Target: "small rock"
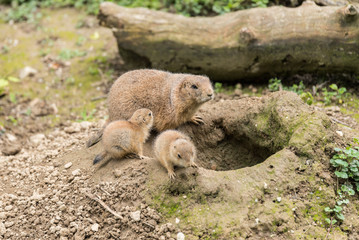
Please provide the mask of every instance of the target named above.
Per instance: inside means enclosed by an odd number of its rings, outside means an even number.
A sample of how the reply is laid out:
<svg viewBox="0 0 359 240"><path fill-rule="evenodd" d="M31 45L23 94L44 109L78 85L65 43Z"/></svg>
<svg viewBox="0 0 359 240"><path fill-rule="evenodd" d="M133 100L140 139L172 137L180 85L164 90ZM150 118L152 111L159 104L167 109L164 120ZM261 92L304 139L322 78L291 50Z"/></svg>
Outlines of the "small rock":
<svg viewBox="0 0 359 240"><path fill-rule="evenodd" d="M264 189L267 189L268 186L266 182L264 182Z"/></svg>
<svg viewBox="0 0 359 240"><path fill-rule="evenodd" d="M99 224L96 223L92 225L91 228L92 231L97 232L99 228Z"/></svg>
<svg viewBox="0 0 359 240"><path fill-rule="evenodd" d="M14 222L8 221L10 222L5 222L5 227L8 228L14 225Z"/></svg>
<svg viewBox="0 0 359 240"><path fill-rule="evenodd" d="M165 236L161 235L159 238L159 240L165 240L166 239Z"/></svg>
<svg viewBox="0 0 359 240"><path fill-rule="evenodd" d="M277 201L280 202L281 202L281 197L277 197Z"/></svg>
<svg viewBox="0 0 359 240"><path fill-rule="evenodd" d="M5 207L6 212L7 211L11 211L13 208L13 206L11 205L9 205Z"/></svg>
<svg viewBox="0 0 359 240"><path fill-rule="evenodd" d="M79 127L69 126L71 127L67 127L63 130L67 133L70 134L80 132L80 127Z"/></svg>
<svg viewBox="0 0 359 240"><path fill-rule="evenodd" d="M0 212L0 219L4 219L3 220L7 218L7 216L6 212Z"/></svg>
<svg viewBox="0 0 359 240"><path fill-rule="evenodd" d="M59 209L61 211L65 211L66 209L66 204L65 206L64 204L60 206Z"/></svg>
<svg viewBox="0 0 359 240"><path fill-rule="evenodd" d="M17 141L17 137L9 133L7 133L6 136L9 141L13 142Z"/></svg>
<svg viewBox="0 0 359 240"><path fill-rule="evenodd" d="M180 231L177 235L177 240L185 240L185 235L181 232Z"/></svg>
<svg viewBox="0 0 359 240"><path fill-rule="evenodd" d="M21 70L19 75L20 79L23 79L27 77L31 77L35 75L36 73L37 75L37 70L31 67L27 66Z"/></svg>
<svg viewBox="0 0 359 240"><path fill-rule="evenodd" d="M29 104L29 106L31 110L31 114L35 115L36 116L46 116L53 113L53 109L51 109L45 101L39 98L34 98Z"/></svg>
<svg viewBox="0 0 359 240"><path fill-rule="evenodd" d="M30 142L35 145L37 145L42 141L45 139L45 135L40 133L35 135L34 135L30 137Z"/></svg>
<svg viewBox="0 0 359 240"><path fill-rule="evenodd" d="M7 156L15 155L20 152L22 148L21 145L17 144L12 144L14 145L9 145L3 146L5 147L1 150L4 155Z"/></svg>
<svg viewBox="0 0 359 240"><path fill-rule="evenodd" d="M72 174L73 176L77 176L80 175L81 171L80 169L77 169L73 171Z"/></svg>
<svg viewBox="0 0 359 240"><path fill-rule="evenodd" d="M336 132L340 137L344 137L342 136L344 135L342 131L336 131Z"/></svg>
<svg viewBox="0 0 359 240"><path fill-rule="evenodd" d="M86 121L82 121L84 122L80 122L80 125L81 129L85 130L89 128L92 124L93 123Z"/></svg>
<svg viewBox="0 0 359 240"><path fill-rule="evenodd" d="M6 233L6 229L5 226L1 221L0 224L0 236L5 234Z"/></svg>
<svg viewBox="0 0 359 240"><path fill-rule="evenodd" d="M117 178L121 177L122 171L117 169L113 171L114 176Z"/></svg>
<svg viewBox="0 0 359 240"><path fill-rule="evenodd" d="M180 221L180 219L176 218L175 221L175 222L177 225Z"/></svg>
<svg viewBox="0 0 359 240"><path fill-rule="evenodd" d="M140 221L140 217L141 211L134 211L136 212L132 212L131 211L130 216L134 221Z"/></svg>
<svg viewBox="0 0 359 240"><path fill-rule="evenodd" d="M69 229L65 228L61 228L59 232L60 236L68 236L70 232Z"/></svg>
<svg viewBox="0 0 359 240"><path fill-rule="evenodd" d="M32 200L37 200L38 201L42 199L45 195L44 194L40 194L36 191L34 191L32 196L29 198Z"/></svg>
<svg viewBox="0 0 359 240"><path fill-rule="evenodd" d="M65 167L63 168L67 169L71 167L72 166L72 162L69 162L63 166Z"/></svg>

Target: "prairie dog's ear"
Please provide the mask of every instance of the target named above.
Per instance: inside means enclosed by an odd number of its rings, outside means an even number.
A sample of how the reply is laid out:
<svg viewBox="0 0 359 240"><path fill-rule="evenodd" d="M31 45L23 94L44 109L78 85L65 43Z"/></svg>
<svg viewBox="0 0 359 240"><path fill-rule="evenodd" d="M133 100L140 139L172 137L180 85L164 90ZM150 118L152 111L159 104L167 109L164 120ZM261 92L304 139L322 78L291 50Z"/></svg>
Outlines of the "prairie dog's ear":
<svg viewBox="0 0 359 240"><path fill-rule="evenodd" d="M189 81L185 79L184 79L182 83L182 87L185 88L189 88L191 83L189 82L191 81Z"/></svg>

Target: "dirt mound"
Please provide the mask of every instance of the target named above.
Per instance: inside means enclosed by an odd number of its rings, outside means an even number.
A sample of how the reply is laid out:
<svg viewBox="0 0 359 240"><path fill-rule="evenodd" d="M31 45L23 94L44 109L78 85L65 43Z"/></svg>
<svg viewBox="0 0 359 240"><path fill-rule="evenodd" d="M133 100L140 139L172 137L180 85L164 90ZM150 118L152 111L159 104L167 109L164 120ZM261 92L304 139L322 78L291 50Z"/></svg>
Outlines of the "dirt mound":
<svg viewBox="0 0 359 240"><path fill-rule="evenodd" d="M12 239L41 238L82 239L174 239L183 232L187 239L257 239L261 238L284 239L297 239L303 237L323 239L327 234L323 209L334 200L334 182L329 171L329 156L334 145L343 146L344 139L335 133L336 127L324 113L317 112L305 104L293 93L277 92L261 98L245 98L237 100L225 100L204 105L199 112L207 124L199 126L188 124L179 128L190 136L198 149L198 164L200 168L176 169L177 177L176 181L169 181L166 171L153 159L147 160L129 159L109 161L98 166L92 166L92 160L101 150L101 143L87 150L84 146L86 139L101 125L75 123L63 130L59 129L49 134L37 145L25 146L17 156L1 156L0 174L2 178L0 202L0 236ZM357 201L352 199L353 204L346 209L346 219L341 226L332 230L329 239L355 239L359 224L356 219L354 205ZM145 144L145 155L152 156L151 146L155 135Z"/></svg>

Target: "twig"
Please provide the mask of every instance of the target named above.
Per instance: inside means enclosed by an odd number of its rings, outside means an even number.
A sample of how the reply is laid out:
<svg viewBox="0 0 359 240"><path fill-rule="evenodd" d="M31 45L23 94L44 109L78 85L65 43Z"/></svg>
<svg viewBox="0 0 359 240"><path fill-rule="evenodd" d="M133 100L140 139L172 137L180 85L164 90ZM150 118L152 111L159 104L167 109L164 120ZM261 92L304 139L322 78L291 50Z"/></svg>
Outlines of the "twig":
<svg viewBox="0 0 359 240"><path fill-rule="evenodd" d="M153 225L146 222L144 222L142 223L149 227L153 229L155 229L155 227Z"/></svg>
<svg viewBox="0 0 359 240"><path fill-rule="evenodd" d="M330 221L330 225L328 229L327 234L325 238L325 240L328 239L330 231L331 231L332 225L332 221L333 217L331 217Z"/></svg>
<svg viewBox="0 0 359 240"><path fill-rule="evenodd" d="M320 89L321 88L329 82L327 81L324 82L320 84L318 84L316 85L317 89Z"/></svg>
<svg viewBox="0 0 359 240"><path fill-rule="evenodd" d="M97 202L102 206L109 212L115 216L116 217L120 219L123 219L123 217L116 212L114 211L109 207L100 199L87 192L84 192L85 195L91 199Z"/></svg>
<svg viewBox="0 0 359 240"><path fill-rule="evenodd" d="M107 89L108 84L107 77L106 76L100 68L98 68L98 71L101 77L101 81L104 85Z"/></svg>
<svg viewBox="0 0 359 240"><path fill-rule="evenodd" d="M305 230L303 234L304 235L312 226L313 225L309 225L308 229Z"/></svg>
<svg viewBox="0 0 359 240"><path fill-rule="evenodd" d="M348 125L348 124L341 121L335 118L331 117L330 119L335 122L339 123L348 127L350 127L350 125Z"/></svg>
<svg viewBox="0 0 359 240"><path fill-rule="evenodd" d="M92 98L91 97L91 101L95 101L107 98L107 95L102 95L104 96L100 96Z"/></svg>

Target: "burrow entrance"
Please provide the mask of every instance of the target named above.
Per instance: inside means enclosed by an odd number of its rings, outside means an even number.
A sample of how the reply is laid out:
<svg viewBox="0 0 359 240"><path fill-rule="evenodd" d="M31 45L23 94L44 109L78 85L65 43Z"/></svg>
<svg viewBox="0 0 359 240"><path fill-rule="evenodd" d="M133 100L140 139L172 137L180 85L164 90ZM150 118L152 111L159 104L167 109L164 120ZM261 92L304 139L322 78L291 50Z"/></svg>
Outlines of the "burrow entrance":
<svg viewBox="0 0 359 240"><path fill-rule="evenodd" d="M248 138L244 136L240 138L236 138L232 136L226 136L224 139L217 143L217 146L212 147L204 146L197 146L198 150L197 155L197 161L201 167L218 171L222 171L233 170L246 167L250 167L263 162L270 156L276 152L272 150L258 145L254 143Z"/></svg>

